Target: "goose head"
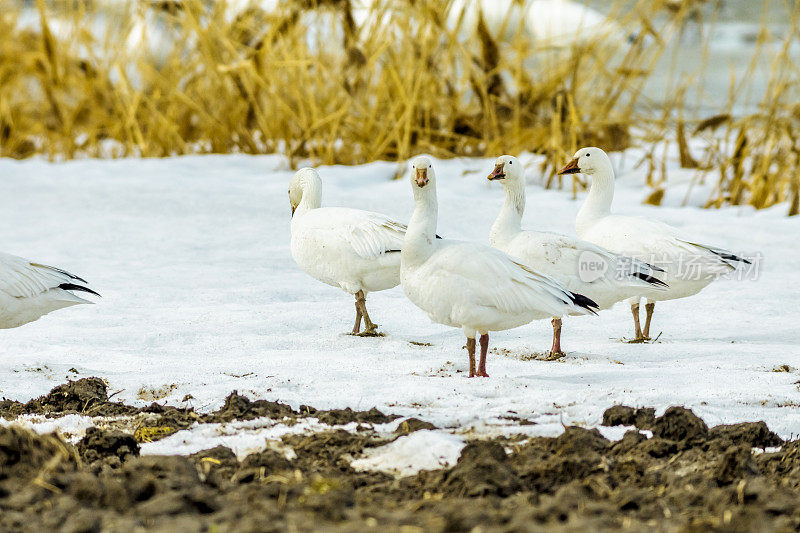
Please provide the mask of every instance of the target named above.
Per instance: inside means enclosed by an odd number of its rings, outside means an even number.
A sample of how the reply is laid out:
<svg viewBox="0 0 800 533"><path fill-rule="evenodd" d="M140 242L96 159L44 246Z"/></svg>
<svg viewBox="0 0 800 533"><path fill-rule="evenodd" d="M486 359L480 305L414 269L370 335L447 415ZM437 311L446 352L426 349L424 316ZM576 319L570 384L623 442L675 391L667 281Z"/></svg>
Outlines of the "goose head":
<svg viewBox="0 0 800 533"><path fill-rule="evenodd" d="M613 175L613 169L610 159L602 149L594 147L588 147L580 149L576 152L572 160L557 173L560 175L582 173L591 176L599 174L608 175Z"/></svg>
<svg viewBox="0 0 800 533"><path fill-rule="evenodd" d="M309 182L320 182L321 180L318 173L314 168L306 167L297 171L292 178L289 185L288 192L292 215L293 215L303 198L304 192Z"/></svg>
<svg viewBox="0 0 800 533"><path fill-rule="evenodd" d="M512 185L524 184L524 177L523 166L516 157L508 155L504 155L496 158L494 170L489 175L487 179L491 181L498 181L505 187Z"/></svg>
<svg viewBox="0 0 800 533"><path fill-rule="evenodd" d="M426 156L418 156L411 160L411 176L412 188L416 190L431 189L435 189L435 173L433 168L431 159Z"/></svg>

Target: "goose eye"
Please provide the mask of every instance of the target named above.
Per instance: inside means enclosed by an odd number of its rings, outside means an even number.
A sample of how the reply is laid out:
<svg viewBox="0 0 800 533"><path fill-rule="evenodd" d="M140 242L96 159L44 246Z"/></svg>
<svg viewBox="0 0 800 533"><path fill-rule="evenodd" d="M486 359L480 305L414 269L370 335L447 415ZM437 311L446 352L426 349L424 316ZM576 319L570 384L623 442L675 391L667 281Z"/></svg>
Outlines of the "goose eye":
<svg viewBox="0 0 800 533"><path fill-rule="evenodd" d="M428 168L432 168L432 164L431 166L430 164Z"/></svg>
<svg viewBox="0 0 800 533"><path fill-rule="evenodd" d="M509 163L508 161L509 165L513 164L513 161L509 161Z"/></svg>
<svg viewBox="0 0 800 533"><path fill-rule="evenodd" d="M586 154L586 157L590 157L591 154Z"/></svg>

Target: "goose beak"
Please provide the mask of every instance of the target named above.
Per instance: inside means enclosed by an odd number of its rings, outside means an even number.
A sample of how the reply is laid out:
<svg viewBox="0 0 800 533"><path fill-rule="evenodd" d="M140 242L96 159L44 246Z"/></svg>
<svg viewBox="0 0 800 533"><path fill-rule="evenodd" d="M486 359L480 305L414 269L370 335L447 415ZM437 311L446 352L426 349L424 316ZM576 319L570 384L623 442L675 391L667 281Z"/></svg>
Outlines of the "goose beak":
<svg viewBox="0 0 800 533"><path fill-rule="evenodd" d="M491 181L505 178L504 168L504 164L500 163L501 164L496 164L494 169L492 173L486 178Z"/></svg>
<svg viewBox="0 0 800 533"><path fill-rule="evenodd" d="M580 173L581 171L578 165L578 159L574 158L565 166L560 170L558 172L559 175Z"/></svg>
<svg viewBox="0 0 800 533"><path fill-rule="evenodd" d="M423 187L428 184L427 169L423 168L421 169L416 169L416 175L415 179L416 183L419 187Z"/></svg>

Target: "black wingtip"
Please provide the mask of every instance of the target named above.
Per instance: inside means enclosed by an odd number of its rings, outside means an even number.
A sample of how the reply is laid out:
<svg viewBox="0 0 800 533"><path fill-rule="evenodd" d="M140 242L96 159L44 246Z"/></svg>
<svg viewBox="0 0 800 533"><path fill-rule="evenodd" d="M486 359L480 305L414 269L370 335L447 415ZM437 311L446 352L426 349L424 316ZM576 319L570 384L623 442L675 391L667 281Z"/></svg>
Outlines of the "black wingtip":
<svg viewBox="0 0 800 533"><path fill-rule="evenodd" d="M639 272L634 272L633 275L638 278L652 285L665 288L668 288L668 284L656 278L645 273Z"/></svg>
<svg viewBox="0 0 800 533"><path fill-rule="evenodd" d="M575 293L569 293L571 299L574 304L589 311L594 314L599 310L599 306L596 302L589 298L581 294Z"/></svg>
<svg viewBox="0 0 800 533"><path fill-rule="evenodd" d="M741 262L745 264L752 264L749 260L740 257L730 253L720 251L712 250L712 254L713 253L722 259L726 261L737 262Z"/></svg>
<svg viewBox="0 0 800 533"><path fill-rule="evenodd" d="M59 273L73 280L83 283L88 283L84 279L60 268L55 267L34 262L30 262L30 265L34 267L48 269Z"/></svg>
<svg viewBox="0 0 800 533"><path fill-rule="evenodd" d="M436 236L435 234L435 238L438 239L443 239L442 237L437 234Z"/></svg>
<svg viewBox="0 0 800 533"><path fill-rule="evenodd" d="M63 283L58 286L58 288L69 291L85 292L101 297L101 295L93 290L87 287L71 283Z"/></svg>

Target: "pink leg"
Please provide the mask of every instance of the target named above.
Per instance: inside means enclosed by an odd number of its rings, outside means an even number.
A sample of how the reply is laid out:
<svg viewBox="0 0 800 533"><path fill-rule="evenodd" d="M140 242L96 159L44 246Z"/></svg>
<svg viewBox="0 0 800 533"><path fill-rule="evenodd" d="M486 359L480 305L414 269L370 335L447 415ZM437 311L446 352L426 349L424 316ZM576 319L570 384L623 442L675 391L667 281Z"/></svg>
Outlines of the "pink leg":
<svg viewBox="0 0 800 533"><path fill-rule="evenodd" d="M481 352L477 375L479 377L489 377L486 371L486 359L487 355L489 338L488 334L484 334L480 336L480 340Z"/></svg>
<svg viewBox="0 0 800 533"><path fill-rule="evenodd" d="M475 365L475 350L476 342L474 338L467 338L467 347L469 359L469 377L471 378L476 376Z"/></svg>
<svg viewBox="0 0 800 533"><path fill-rule="evenodd" d="M356 311L356 318L352 333L354 336L360 332L360 328L362 319L361 307L357 296L356 297L355 307Z"/></svg>
<svg viewBox="0 0 800 533"><path fill-rule="evenodd" d="M556 358L562 356L564 354L561 348L560 341L562 322L561 317L555 317L552 319L553 331L553 342L550 354L550 358Z"/></svg>
<svg viewBox="0 0 800 533"><path fill-rule="evenodd" d="M639 304L637 303L631 306L631 310L634 320L635 332L635 336L634 341L641 342L644 338L641 328L640 324L639 315Z"/></svg>
<svg viewBox="0 0 800 533"><path fill-rule="evenodd" d="M647 303L645 306L646 312L646 318L645 325L643 333L643 337L648 340L650 340L650 327L655 305L655 302L651 303Z"/></svg>

